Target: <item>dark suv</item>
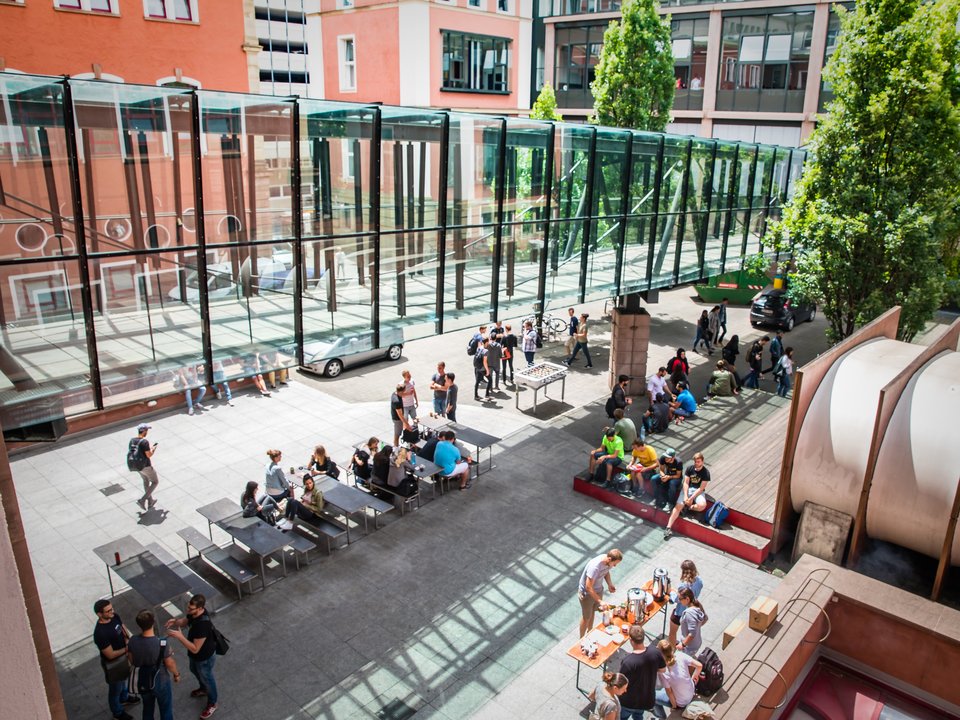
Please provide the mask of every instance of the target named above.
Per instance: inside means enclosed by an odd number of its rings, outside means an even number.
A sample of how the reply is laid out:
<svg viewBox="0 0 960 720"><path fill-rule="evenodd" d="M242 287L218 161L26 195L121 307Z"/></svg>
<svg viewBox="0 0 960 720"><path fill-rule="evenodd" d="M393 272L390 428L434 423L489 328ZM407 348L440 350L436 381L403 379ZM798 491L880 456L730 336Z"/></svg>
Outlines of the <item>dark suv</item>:
<svg viewBox="0 0 960 720"><path fill-rule="evenodd" d="M796 323L814 320L816 313L816 306L811 304L796 304L788 298L786 290L778 289L768 286L753 298L750 314L751 323L755 326L763 324L780 327L787 331L792 330Z"/></svg>

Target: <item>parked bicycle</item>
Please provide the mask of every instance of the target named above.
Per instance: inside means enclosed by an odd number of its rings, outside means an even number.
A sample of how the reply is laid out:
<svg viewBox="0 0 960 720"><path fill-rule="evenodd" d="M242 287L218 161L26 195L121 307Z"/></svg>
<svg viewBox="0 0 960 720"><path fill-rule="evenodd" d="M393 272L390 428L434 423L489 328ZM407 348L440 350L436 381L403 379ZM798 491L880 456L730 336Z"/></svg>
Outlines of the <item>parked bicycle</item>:
<svg viewBox="0 0 960 720"><path fill-rule="evenodd" d="M556 334L560 334L567 330L568 326L566 319L546 313L542 314L542 330ZM534 327L537 327L536 315L531 315L521 319L521 326L528 322L532 323Z"/></svg>

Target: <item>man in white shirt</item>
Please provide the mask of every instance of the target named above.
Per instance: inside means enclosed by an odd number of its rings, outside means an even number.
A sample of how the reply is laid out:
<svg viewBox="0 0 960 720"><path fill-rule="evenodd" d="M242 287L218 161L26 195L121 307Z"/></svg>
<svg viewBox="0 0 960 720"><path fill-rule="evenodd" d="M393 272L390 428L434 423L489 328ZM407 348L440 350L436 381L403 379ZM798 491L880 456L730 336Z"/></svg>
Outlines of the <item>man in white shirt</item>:
<svg viewBox="0 0 960 720"><path fill-rule="evenodd" d="M650 376L647 380L647 393L651 406L658 393L662 393L668 402L673 397L667 387L667 369L661 365L656 373Z"/></svg>
<svg viewBox="0 0 960 720"><path fill-rule="evenodd" d="M616 588L610 578L610 571L622 561L622 554L620 550L613 548L606 553L590 560L585 567L579 580L578 593L582 614L580 625L580 637L586 635L593 625L595 612L604 608L603 597L604 590L603 585L605 581L611 593L616 593Z"/></svg>

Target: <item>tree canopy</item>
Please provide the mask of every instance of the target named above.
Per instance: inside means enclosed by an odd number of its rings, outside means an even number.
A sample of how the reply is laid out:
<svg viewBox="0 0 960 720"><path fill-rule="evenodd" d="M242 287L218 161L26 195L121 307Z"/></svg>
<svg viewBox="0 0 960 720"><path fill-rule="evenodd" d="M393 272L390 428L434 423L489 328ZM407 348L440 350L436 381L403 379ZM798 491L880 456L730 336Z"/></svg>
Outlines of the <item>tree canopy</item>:
<svg viewBox="0 0 960 720"><path fill-rule="evenodd" d="M669 121L674 95L674 65L669 17L663 18L657 13L658 4L651 0L626 0L622 7L622 20L611 22L604 35L603 45L594 80L591 84L594 100L594 111L597 122L604 125L662 132Z"/></svg>
<svg viewBox="0 0 960 720"><path fill-rule="evenodd" d="M559 122L564 119L557 110L557 102L555 92L552 86L549 82L545 82L532 108L529 116L533 119L555 121Z"/></svg>
<svg viewBox="0 0 960 720"><path fill-rule="evenodd" d="M948 266L956 268L960 139L957 16L959 0L858 0L854 10L846 13L840 5L841 27L837 50L823 73L836 95L811 138L812 157L796 193L773 232L781 246L788 242L800 248L791 280L792 293L817 301L829 322L831 339L840 340L896 303L902 306L899 336L908 341L923 327L943 301Z"/></svg>

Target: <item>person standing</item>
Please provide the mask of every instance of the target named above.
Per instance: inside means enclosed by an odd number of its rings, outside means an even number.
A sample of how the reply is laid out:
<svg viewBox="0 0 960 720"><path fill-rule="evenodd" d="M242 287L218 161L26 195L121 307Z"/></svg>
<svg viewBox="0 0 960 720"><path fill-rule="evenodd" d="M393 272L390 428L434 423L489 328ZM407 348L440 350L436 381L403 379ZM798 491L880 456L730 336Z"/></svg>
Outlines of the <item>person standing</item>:
<svg viewBox="0 0 960 720"><path fill-rule="evenodd" d="M216 642L213 631L213 623L205 609L205 595L197 594L188 601L185 617L167 620L166 626L169 636L180 642L188 652L190 670L200 684L189 695L195 698L207 696L206 706L200 715L201 720L206 720L216 712L218 705L218 692L214 672L216 657ZM188 633L185 637L182 631L184 627L188 627Z"/></svg>
<svg viewBox="0 0 960 720"><path fill-rule="evenodd" d="M145 438L152 427L145 423L140 423L137 428L137 436L129 441L128 457L132 455L137 466L137 470L142 480L144 493L136 502L144 510L152 509L156 504L153 494L159 483L158 476L151 459L157 448L157 443L152 444Z"/></svg>
<svg viewBox="0 0 960 720"><path fill-rule="evenodd" d="M605 408L609 418L614 419L616 410L621 409L626 413L628 406L632 404L632 398L626 397L626 387L631 379L628 375L622 374L618 376L617 384L613 389L611 396L608 400Z"/></svg>
<svg viewBox="0 0 960 720"><path fill-rule="evenodd" d="M587 698L595 704L594 710L590 715L598 720L620 720L622 709L619 697L624 694L628 688L628 680L622 673L604 672L602 680Z"/></svg>
<svg viewBox="0 0 960 720"><path fill-rule="evenodd" d="M719 344L719 315L720 305L715 305L708 314L708 344L715 345Z"/></svg>
<svg viewBox="0 0 960 720"><path fill-rule="evenodd" d="M680 566L681 572L680 577L680 581L677 588L678 592L685 588L689 588L693 594L694 598L698 598L703 588L703 580L699 577L697 568L693 561L688 559L683 561ZM677 633L680 628L681 617L685 609L684 605L678 602L675 606L670 618L670 625L669 640L675 644L677 640Z"/></svg>
<svg viewBox="0 0 960 720"><path fill-rule="evenodd" d="M707 622L708 617L701 603L695 595L691 587L683 587L678 590L678 603L682 609L679 626L679 639L676 644L676 650L686 650L692 657L696 656L702 646L702 637L701 628Z"/></svg>
<svg viewBox="0 0 960 720"><path fill-rule="evenodd" d="M391 396L390 401L390 415L393 422L394 435L393 442L394 446L398 445L403 430L411 428L405 416L402 397L405 389L405 384L401 383L396 386L395 391Z"/></svg>
<svg viewBox="0 0 960 720"><path fill-rule="evenodd" d="M100 662L106 676L106 663L124 656L127 651L127 641L130 636L119 615L114 611L111 601L102 598L94 604L94 611L97 616L97 623L94 630L93 639L99 651ZM133 720L132 716L124 710L124 705L134 705L140 702L139 697L128 693L128 676L114 682L108 681L108 703L110 711L116 720Z"/></svg>
<svg viewBox="0 0 960 720"><path fill-rule="evenodd" d="M501 364L503 348L499 340L499 335L495 334L491 331L487 348L487 361L494 390L499 391L500 387L501 373Z"/></svg>
<svg viewBox="0 0 960 720"><path fill-rule="evenodd" d="M722 342L726 334L727 328L727 308L729 304L728 298L722 298L719 308L718 314L718 318L720 333L717 339L718 344Z"/></svg>
<svg viewBox="0 0 960 720"><path fill-rule="evenodd" d="M794 368L793 355L794 351L793 347L787 347L784 353L780 358L773 371L774 376L777 380L777 395L785 398L791 387L792 379Z"/></svg>
<svg viewBox="0 0 960 720"><path fill-rule="evenodd" d="M446 401L445 416L452 422L456 422L456 412L458 396L458 387L455 382L455 373L446 373Z"/></svg>
<svg viewBox="0 0 960 720"><path fill-rule="evenodd" d="M417 413L418 399L415 384L409 370L404 370L402 374L404 389L402 396L403 414L409 420L417 421Z"/></svg>
<svg viewBox="0 0 960 720"><path fill-rule="evenodd" d="M742 387L742 381L736 369L736 363L737 357L740 353L739 346L739 337L735 333L728 342L722 347L722 355L727 367L733 375L736 382L736 386L738 390Z"/></svg>
<svg viewBox="0 0 960 720"><path fill-rule="evenodd" d="M527 321L524 325L522 344L522 350L527 362L528 367L534 364L535 353L537 348L537 333L531 321Z"/></svg>
<svg viewBox="0 0 960 720"><path fill-rule="evenodd" d="M681 492L672 511L664 533L664 539L669 539L673 534L672 527L682 510L688 508L696 512L703 512L706 508L706 494L711 478L709 470L705 467L703 454L699 452L693 456L693 464L686 468Z"/></svg>
<svg viewBox="0 0 960 720"><path fill-rule="evenodd" d="M743 382L744 387L756 389L759 387L759 381L763 379L762 372L762 357L764 348L770 341L770 337L766 335L753 343L747 355L747 360L750 370Z"/></svg>
<svg viewBox="0 0 960 720"><path fill-rule="evenodd" d="M578 331L579 321L575 313L575 309L571 307L568 310L569 319L568 326L568 338L565 343L566 352L569 354L573 352L575 344L577 341L576 336Z"/></svg>
<svg viewBox="0 0 960 720"><path fill-rule="evenodd" d="M629 634L631 651L621 662L620 671L628 680L628 688L620 698L621 710L620 720L644 720L644 713L648 711L652 712L656 701L656 688L658 671L666 667L664 659L658 648L645 646L645 634L642 625L630 625Z"/></svg>
<svg viewBox="0 0 960 720"><path fill-rule="evenodd" d="M504 382L514 383L514 367L513 360L518 344L518 340L516 335L512 330L511 325L507 324L505 327L505 333L502 337L501 343L503 347L502 356L502 375ZM507 378L509 368L509 380Z"/></svg>
<svg viewBox="0 0 960 720"><path fill-rule="evenodd" d="M480 384L486 382L485 398L491 397L491 375L488 361L489 353L489 338L484 338L481 344L477 349L473 359L474 364L475 378L474 399L478 401L481 400L479 393Z"/></svg>
<svg viewBox="0 0 960 720"><path fill-rule="evenodd" d="M605 581L610 592L615 593L617 589L610 578L610 571L622 562L623 555L619 549L613 548L603 555L598 556L587 562L580 576L578 587L578 598L580 603L582 615L580 623L580 635L581 639L592 628L596 611L604 609L603 597L604 591L603 585Z"/></svg>
<svg viewBox="0 0 960 720"><path fill-rule="evenodd" d="M587 363L586 368L592 368L593 366L588 346L587 322L588 318L588 313L583 313L580 317L575 336L576 343L569 358L563 361L566 365L570 366L578 354L582 349Z"/></svg>
<svg viewBox="0 0 960 720"><path fill-rule="evenodd" d="M430 387L434 391L433 400L433 410L430 415L433 417L444 417L445 413L447 393L446 384L446 380L445 363L442 361L437 364L437 372L432 376Z"/></svg>
<svg viewBox="0 0 960 720"><path fill-rule="evenodd" d="M155 617L153 612L145 609L139 612L136 618L136 622L141 631L140 635L130 638L128 645L128 657L131 665L139 677L139 687L144 689L148 685L152 685L152 690L141 689L142 709L142 720L154 720L154 705L158 707L161 720L173 720L173 704L171 678L174 683L179 683L180 675L167 639L157 637L154 629Z"/></svg>
<svg viewBox="0 0 960 720"><path fill-rule="evenodd" d="M768 371L772 372L777 365L784 353L783 338L783 331L779 328L769 345L769 352L771 361L771 365Z"/></svg>

